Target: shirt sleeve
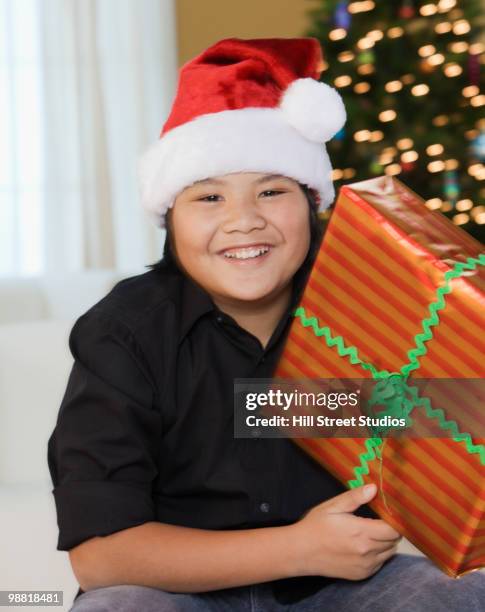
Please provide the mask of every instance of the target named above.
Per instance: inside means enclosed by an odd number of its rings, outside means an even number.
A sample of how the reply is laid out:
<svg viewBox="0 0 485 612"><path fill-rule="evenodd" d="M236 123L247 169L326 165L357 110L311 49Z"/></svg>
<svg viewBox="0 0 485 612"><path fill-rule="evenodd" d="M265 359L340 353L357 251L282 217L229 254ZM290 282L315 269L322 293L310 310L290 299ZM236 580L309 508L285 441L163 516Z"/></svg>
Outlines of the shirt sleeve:
<svg viewBox="0 0 485 612"><path fill-rule="evenodd" d="M85 540L95 536L102 536L156 519L152 490L153 483L158 473L158 451L161 432L161 414L155 400L156 387L148 366L133 334L125 324L104 311L91 310L77 319L70 333L69 345L74 361L59 411L55 427L49 439L47 452L59 527L58 550L68 550Z"/></svg>

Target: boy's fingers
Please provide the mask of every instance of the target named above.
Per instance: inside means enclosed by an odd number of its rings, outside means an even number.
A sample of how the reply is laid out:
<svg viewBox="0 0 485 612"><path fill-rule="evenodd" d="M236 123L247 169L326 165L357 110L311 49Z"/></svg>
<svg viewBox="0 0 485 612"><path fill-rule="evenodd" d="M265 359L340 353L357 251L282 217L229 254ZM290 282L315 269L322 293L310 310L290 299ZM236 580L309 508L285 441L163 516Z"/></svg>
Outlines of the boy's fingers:
<svg viewBox="0 0 485 612"><path fill-rule="evenodd" d="M374 496L377 490L376 484L370 484L353 489L348 490L324 502L327 509L331 512L343 512L352 513L360 506L370 501Z"/></svg>
<svg viewBox="0 0 485 612"><path fill-rule="evenodd" d="M389 552L396 551L397 549L397 542L381 542L375 541L375 544L370 552L377 555Z"/></svg>
<svg viewBox="0 0 485 612"><path fill-rule="evenodd" d="M389 550L379 553L376 556L376 561L382 565L385 561L392 557L396 552L397 551L393 549L389 549Z"/></svg>
<svg viewBox="0 0 485 612"><path fill-rule="evenodd" d="M398 541L403 538L397 531L382 519L363 519L367 522L368 532L369 538L374 540L381 541L394 541L394 542Z"/></svg>
<svg viewBox="0 0 485 612"><path fill-rule="evenodd" d="M380 558L389 558L396 554L397 552L397 544L395 544L395 545L384 551L380 553L378 553L377 557Z"/></svg>

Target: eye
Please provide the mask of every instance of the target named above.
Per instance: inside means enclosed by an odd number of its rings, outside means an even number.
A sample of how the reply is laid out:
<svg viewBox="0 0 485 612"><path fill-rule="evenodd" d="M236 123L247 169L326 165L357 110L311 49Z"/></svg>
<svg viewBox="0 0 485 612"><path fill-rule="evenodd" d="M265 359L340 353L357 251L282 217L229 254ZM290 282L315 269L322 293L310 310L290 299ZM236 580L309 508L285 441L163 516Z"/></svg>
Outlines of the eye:
<svg viewBox="0 0 485 612"><path fill-rule="evenodd" d="M269 197L271 197L271 195L277 195L285 192L281 191L275 190L267 190L261 193L263 194L261 195L265 194L269 194L268 198Z"/></svg>
<svg viewBox="0 0 485 612"><path fill-rule="evenodd" d="M211 199L212 198L216 198L220 197L216 194L212 194L210 195L199 198L198 197L198 201L206 201L213 202L217 200Z"/></svg>

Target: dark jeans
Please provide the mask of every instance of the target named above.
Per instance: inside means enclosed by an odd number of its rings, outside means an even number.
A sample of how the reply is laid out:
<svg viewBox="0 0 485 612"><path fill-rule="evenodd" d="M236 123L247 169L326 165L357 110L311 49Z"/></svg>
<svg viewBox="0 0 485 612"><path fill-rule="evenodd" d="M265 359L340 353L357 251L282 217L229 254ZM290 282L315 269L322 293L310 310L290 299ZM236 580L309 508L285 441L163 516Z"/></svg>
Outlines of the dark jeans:
<svg viewBox="0 0 485 612"><path fill-rule="evenodd" d="M275 612L289 611L365 612L485 612L485 573L473 572L456 579L447 576L426 558L404 554L397 554L384 564L378 572L365 580L357 581L339 580L294 603L281 603L275 598L270 582L193 594L173 593L154 588L131 585L112 586L88 591L82 594L75 600L71 612Z"/></svg>

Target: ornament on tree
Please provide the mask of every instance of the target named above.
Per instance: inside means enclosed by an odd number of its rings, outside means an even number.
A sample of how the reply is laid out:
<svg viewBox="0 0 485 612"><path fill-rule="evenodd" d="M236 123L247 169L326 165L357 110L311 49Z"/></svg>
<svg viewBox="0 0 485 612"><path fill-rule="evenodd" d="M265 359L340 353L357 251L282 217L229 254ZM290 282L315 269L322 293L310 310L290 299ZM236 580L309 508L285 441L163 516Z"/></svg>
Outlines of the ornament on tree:
<svg viewBox="0 0 485 612"><path fill-rule="evenodd" d="M401 162L401 167L403 172L405 173L413 171L416 165L415 162Z"/></svg>
<svg viewBox="0 0 485 612"><path fill-rule="evenodd" d="M381 174L383 170L383 166L379 163L377 159L375 159L369 164L369 169L372 174L377 175Z"/></svg>
<svg viewBox="0 0 485 612"><path fill-rule="evenodd" d="M468 59L468 76L469 80L472 85L479 86L480 82L480 63L478 54L469 54Z"/></svg>
<svg viewBox="0 0 485 612"><path fill-rule="evenodd" d="M407 22L406 27L406 33L421 36L425 36L429 37L429 22L428 18L417 16Z"/></svg>
<svg viewBox="0 0 485 612"><path fill-rule="evenodd" d="M445 171L443 175L444 179L443 191L445 199L449 201L454 205L460 193L460 191L457 178L457 174L456 170L449 170Z"/></svg>
<svg viewBox="0 0 485 612"><path fill-rule="evenodd" d="M334 15L334 23L336 28L341 28L347 31L350 27L351 23L351 14L349 13L347 8L348 2L344 0L345 1L339 1L337 4Z"/></svg>
<svg viewBox="0 0 485 612"><path fill-rule="evenodd" d="M434 71L436 67L431 64L428 60L429 59L422 59L419 65L421 72L428 74L433 72Z"/></svg>
<svg viewBox="0 0 485 612"><path fill-rule="evenodd" d="M358 63L363 64L374 64L375 60L375 55L374 50L370 49L368 50L362 51L362 52L358 54L357 59Z"/></svg>
<svg viewBox="0 0 485 612"><path fill-rule="evenodd" d="M471 142L470 148L473 155L481 161L485 161L485 130L482 130L480 134Z"/></svg>
<svg viewBox="0 0 485 612"><path fill-rule="evenodd" d="M333 140L341 141L345 139L345 127L342 127L335 135L333 138Z"/></svg>
<svg viewBox="0 0 485 612"><path fill-rule="evenodd" d="M415 13L414 2L411 0L403 0L403 2L400 8L399 9L398 14L399 18L404 19L409 19L413 17L414 17Z"/></svg>

